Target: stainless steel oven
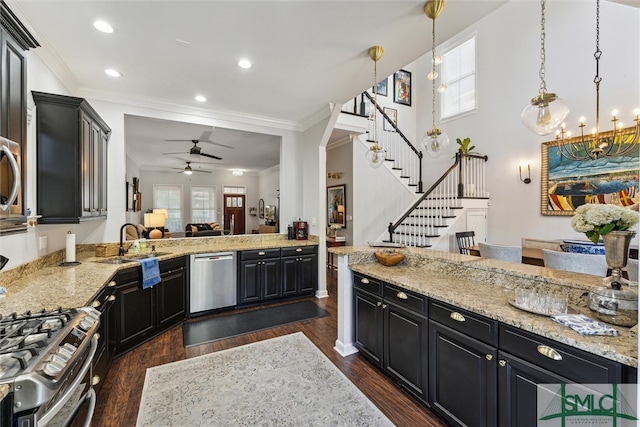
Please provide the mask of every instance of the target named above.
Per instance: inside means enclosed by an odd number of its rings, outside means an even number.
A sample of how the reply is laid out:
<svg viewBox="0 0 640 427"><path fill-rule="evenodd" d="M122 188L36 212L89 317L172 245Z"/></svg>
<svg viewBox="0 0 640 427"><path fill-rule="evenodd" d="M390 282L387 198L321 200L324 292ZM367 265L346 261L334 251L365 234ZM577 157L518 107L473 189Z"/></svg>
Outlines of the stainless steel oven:
<svg viewBox="0 0 640 427"><path fill-rule="evenodd" d="M92 362L98 343L97 331L100 313L93 308L85 307L77 309L62 310L14 315L0 319L0 394L4 396L0 403L0 427L18 426L22 427L89 426L95 405L95 394L91 386Z"/></svg>
<svg viewBox="0 0 640 427"><path fill-rule="evenodd" d="M0 137L0 232L23 228L22 224L25 220L23 208L23 197L21 185L21 171L20 144L5 138Z"/></svg>

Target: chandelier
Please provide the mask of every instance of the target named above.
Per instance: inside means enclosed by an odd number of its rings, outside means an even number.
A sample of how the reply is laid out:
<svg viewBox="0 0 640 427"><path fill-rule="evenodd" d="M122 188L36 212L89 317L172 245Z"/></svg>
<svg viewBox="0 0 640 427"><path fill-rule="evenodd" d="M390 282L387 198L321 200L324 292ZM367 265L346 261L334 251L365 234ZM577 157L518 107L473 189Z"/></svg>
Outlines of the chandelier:
<svg viewBox="0 0 640 427"><path fill-rule="evenodd" d="M594 55L596 63L596 72L594 80L596 91L596 123L590 134L585 135L585 117L579 117L580 136L573 138L570 143L565 143L565 136L570 137L570 132L566 131L564 122L560 130L556 131L556 140L562 142L558 148L559 154L567 159L580 161L591 160L606 157L615 157L631 155L638 151L638 144L640 124L640 109L634 110L635 120L635 126L627 129L622 129L622 125L617 116L619 111L613 110L612 115L613 131L601 133L600 128L600 122L599 89L602 79L599 75L599 62L602 52L599 47L599 27L600 1L596 0L596 49Z"/></svg>
<svg viewBox="0 0 640 427"><path fill-rule="evenodd" d="M436 85L435 81L438 75L435 67L440 63L441 59L435 55L435 23L436 19L444 9L445 0L428 0L424 7L424 12L432 21L432 58L431 63L432 69L427 78L432 81L432 128L425 133L422 143L428 154L433 157L438 157L449 144L449 137L440 129L436 127L436 122L435 118L436 112ZM446 90L446 86L443 84L438 89L439 92Z"/></svg>
<svg viewBox="0 0 640 427"><path fill-rule="evenodd" d="M539 92L537 96L531 99L530 104L525 107L521 113L521 120L525 126L537 134L542 135L547 135L553 132L561 123L568 114L569 109L565 102L554 93L547 92L545 77L546 70L545 65L546 54L545 47L545 0L541 0L541 22L540 20L541 31L540 38L541 42L540 55L541 63L539 71L540 83Z"/></svg>
<svg viewBox="0 0 640 427"><path fill-rule="evenodd" d="M378 143L377 107L377 61L381 58L384 51L383 46L372 46L368 51L368 55L374 63L373 98L373 104L370 113L370 120L373 120L373 134L371 140L372 144L365 154L365 158L373 168L377 168L382 165L382 164L386 158L386 152Z"/></svg>

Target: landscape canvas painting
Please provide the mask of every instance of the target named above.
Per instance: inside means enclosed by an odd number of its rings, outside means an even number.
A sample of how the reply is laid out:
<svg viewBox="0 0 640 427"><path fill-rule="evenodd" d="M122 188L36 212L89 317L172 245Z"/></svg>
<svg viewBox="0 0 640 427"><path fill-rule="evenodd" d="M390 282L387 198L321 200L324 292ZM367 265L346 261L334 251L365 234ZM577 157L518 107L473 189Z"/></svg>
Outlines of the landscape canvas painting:
<svg viewBox="0 0 640 427"><path fill-rule="evenodd" d="M585 203L615 204L621 206L630 206L639 202L639 185L640 161L637 136L634 132L636 128L628 128L617 131L616 141L621 141L621 150L627 151L624 147L629 147L627 154L615 156L601 156L584 160L577 160L566 154L572 151L585 157L585 151L580 142L580 137L551 141L542 144L542 173L541 214L546 215L562 215L571 216L577 207ZM613 130L599 134L602 139L613 138Z"/></svg>

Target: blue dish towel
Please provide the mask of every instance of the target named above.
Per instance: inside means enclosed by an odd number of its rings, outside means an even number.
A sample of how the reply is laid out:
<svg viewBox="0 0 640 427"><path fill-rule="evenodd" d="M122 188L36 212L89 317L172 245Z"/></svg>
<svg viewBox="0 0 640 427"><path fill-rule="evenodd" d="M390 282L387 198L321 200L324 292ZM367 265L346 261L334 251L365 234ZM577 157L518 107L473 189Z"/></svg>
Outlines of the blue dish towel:
<svg viewBox="0 0 640 427"><path fill-rule="evenodd" d="M161 280L160 276L159 263L157 258L153 257L154 258L146 258L140 260L142 271L142 277L143 281L142 285L143 289L149 288L160 282Z"/></svg>
<svg viewBox="0 0 640 427"><path fill-rule="evenodd" d="M594 335L617 336L619 335L619 331L593 319L585 315L579 314L564 314L560 315L551 316L551 319L557 322L569 327L582 335Z"/></svg>

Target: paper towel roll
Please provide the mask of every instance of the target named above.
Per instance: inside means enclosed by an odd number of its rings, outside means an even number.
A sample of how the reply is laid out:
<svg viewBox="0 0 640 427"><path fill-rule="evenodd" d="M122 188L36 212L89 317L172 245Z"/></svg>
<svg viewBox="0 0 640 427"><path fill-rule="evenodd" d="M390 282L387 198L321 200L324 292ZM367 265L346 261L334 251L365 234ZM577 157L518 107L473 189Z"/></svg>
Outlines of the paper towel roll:
<svg viewBox="0 0 640 427"><path fill-rule="evenodd" d="M68 232L66 240L66 255L65 262L69 263L77 261L76 260L76 251L75 234Z"/></svg>

